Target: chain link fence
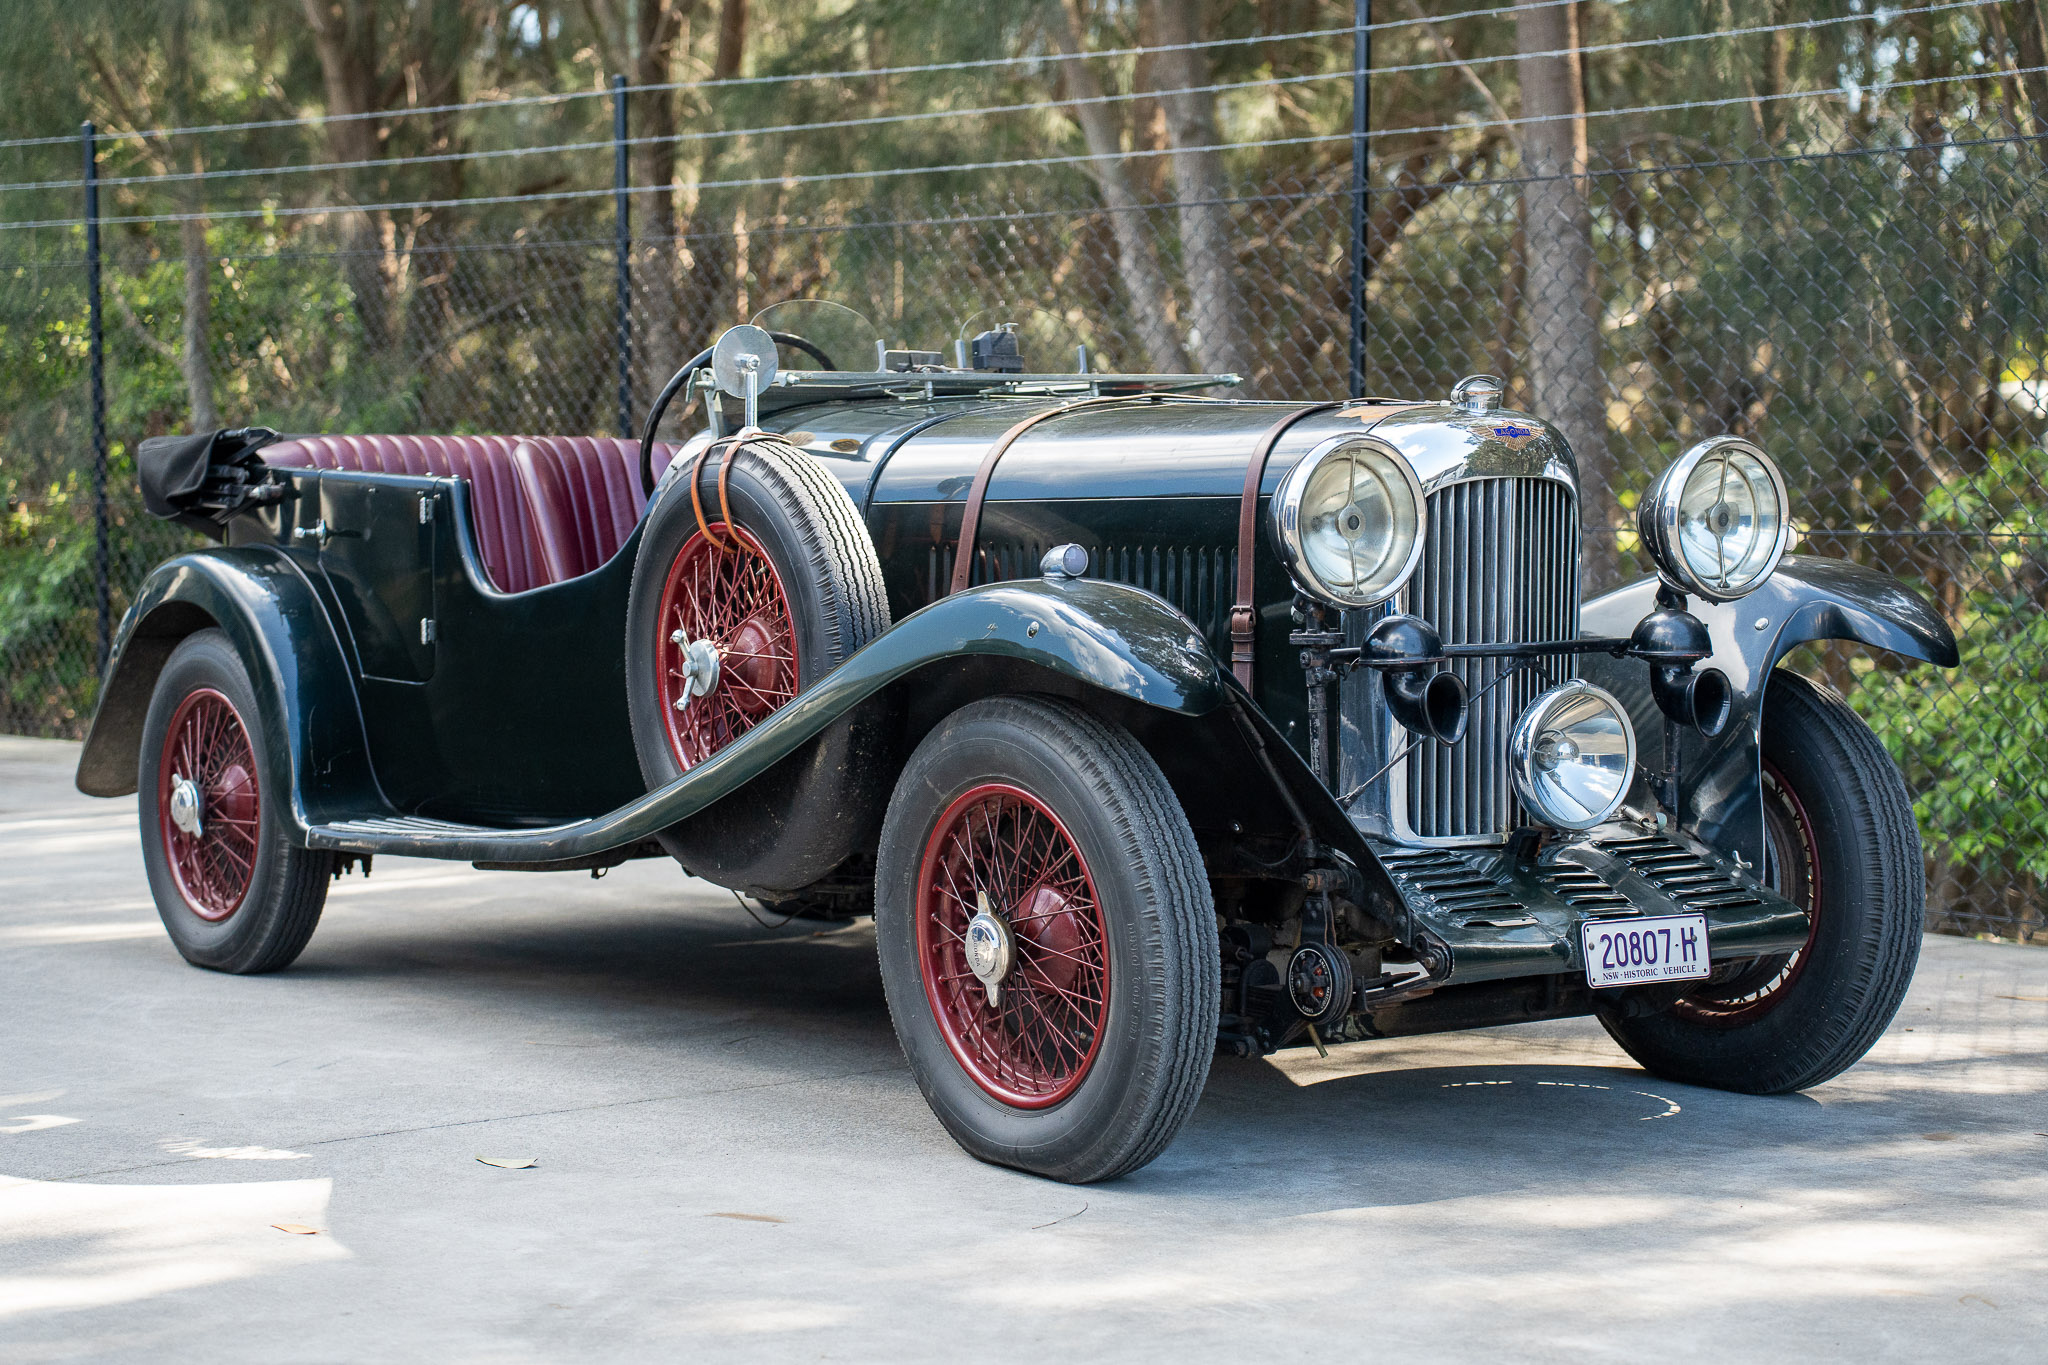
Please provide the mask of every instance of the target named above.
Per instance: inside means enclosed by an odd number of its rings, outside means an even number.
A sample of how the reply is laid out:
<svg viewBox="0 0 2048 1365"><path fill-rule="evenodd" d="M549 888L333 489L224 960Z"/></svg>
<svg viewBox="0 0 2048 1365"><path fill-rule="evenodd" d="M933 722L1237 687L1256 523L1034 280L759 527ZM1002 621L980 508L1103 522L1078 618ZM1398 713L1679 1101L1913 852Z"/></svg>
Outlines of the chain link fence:
<svg viewBox="0 0 2048 1365"><path fill-rule="evenodd" d="M1628 518L1638 491L1690 441L1728 430L1758 440L1786 469L1805 550L1884 568L1929 592L1958 630L1965 662L1949 674L1836 648L1804 650L1795 664L1844 693L1887 741L1915 791L1928 854L1931 926L2040 940L2048 862L2048 537L2048 383L2035 378L2048 328L2048 143L2001 137L1817 154L1616 167L1578 179L1406 180L1406 169L1368 191L1367 393L1436 397L1476 370L1507 377L1513 406L1555 418L1573 438L1583 468L1589 592L1643 569ZM1151 202L1118 220L1085 181L918 200L899 187L852 207L796 181L697 206L676 234L631 239L624 273L611 217L448 215L395 224L366 215L131 228L110 237L104 263L110 453L106 577L115 618L149 567L184 541L141 514L131 455L141 436L190 427L203 399L223 426L255 422L288 431L605 432L630 428L675 364L730 324L786 298L828 298L861 312L893 343L949 351L956 335L1014 321L1036 366L1067 369L1079 344L1099 369L1240 368L1252 396L1318 398L1347 390L1352 193L1342 165L1316 181L1274 179L1207 202ZM40 229L0 245L0 473L8 502L0 549L0 731L78 736L96 699L98 621L82 235ZM1557 270L1561 231L1592 251L1585 279ZM617 316L624 274L633 320L625 399ZM1203 232L1228 234L1225 252L1191 250Z"/></svg>

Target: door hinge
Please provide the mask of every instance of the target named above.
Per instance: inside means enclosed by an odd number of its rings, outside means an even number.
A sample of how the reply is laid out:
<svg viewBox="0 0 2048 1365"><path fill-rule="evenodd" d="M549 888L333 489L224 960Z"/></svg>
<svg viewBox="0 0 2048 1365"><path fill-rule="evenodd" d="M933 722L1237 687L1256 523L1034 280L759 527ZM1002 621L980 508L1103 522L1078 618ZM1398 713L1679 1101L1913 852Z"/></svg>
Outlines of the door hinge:
<svg viewBox="0 0 2048 1365"><path fill-rule="evenodd" d="M418 520L421 525L431 524L433 517L434 496L430 494L422 494L419 499L418 510Z"/></svg>
<svg viewBox="0 0 2048 1365"><path fill-rule="evenodd" d="M420 624L420 640L422 645L430 645L436 642L436 623L434 618L422 618Z"/></svg>

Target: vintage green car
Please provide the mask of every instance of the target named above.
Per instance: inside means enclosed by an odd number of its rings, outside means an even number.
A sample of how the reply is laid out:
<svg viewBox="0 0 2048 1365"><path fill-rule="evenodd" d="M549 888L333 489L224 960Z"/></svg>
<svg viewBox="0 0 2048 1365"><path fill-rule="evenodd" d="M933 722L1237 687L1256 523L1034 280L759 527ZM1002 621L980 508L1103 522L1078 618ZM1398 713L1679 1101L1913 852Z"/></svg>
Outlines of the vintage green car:
<svg viewBox="0 0 2048 1365"><path fill-rule="evenodd" d="M1070 1182L1113 1178L1157 1157L1192 1111L1217 1050L1237 1053L1593 1014L1648 1071L1683 1082L1765 1094L1818 1085L1861 1058L1897 1010L1918 954L1924 877L1910 797L1885 751L1840 699L1776 665L1802 641L1844 638L1947 667L1957 660L1950 629L1912 590L1865 567L1787 554L1792 517L1778 467L1752 442L1716 437L1688 449L1640 500L1640 531L1660 576L1582 602L1576 464L1556 428L1501 407L1502 384L1476 375L1440 399L1282 402L1218 399L1223 377L1031 372L1003 327L939 351L833 353L800 335L743 325L681 369L655 406L644 437L305 436L246 429L153 443L143 459L149 503L222 541L158 566L123 621L77 781L88 794L139 796L148 879L172 941L191 963L235 973L284 968L308 943L332 876L381 852L536 871L595 870L654 855L787 914L873 916L889 1010L918 1082L938 1117L972 1155ZM655 439L674 397L703 398L703 428L676 445Z"/></svg>

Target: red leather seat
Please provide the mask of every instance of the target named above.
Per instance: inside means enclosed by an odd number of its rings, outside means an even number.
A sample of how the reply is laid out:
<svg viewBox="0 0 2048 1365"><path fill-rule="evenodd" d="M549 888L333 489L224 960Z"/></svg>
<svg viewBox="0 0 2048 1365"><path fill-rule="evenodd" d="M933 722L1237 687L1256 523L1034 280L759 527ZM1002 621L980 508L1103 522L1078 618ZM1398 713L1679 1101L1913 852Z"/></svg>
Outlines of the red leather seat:
<svg viewBox="0 0 2048 1365"><path fill-rule="evenodd" d="M638 522L646 503L635 467L638 443L596 438L541 437L519 440L512 452L514 470L529 507L535 509L539 538L537 548L550 581L562 581L594 570L615 554ZM657 467L665 469L668 457L664 449L656 454Z"/></svg>
<svg viewBox="0 0 2048 1365"><path fill-rule="evenodd" d="M312 468L462 478L469 482L474 534L490 581L504 593L522 592L592 571L616 553L638 522L645 502L637 469L638 442L613 438L550 436L339 435L302 437L273 444L261 452L266 463L283 468ZM659 443L655 450L656 474L666 468L673 448Z"/></svg>

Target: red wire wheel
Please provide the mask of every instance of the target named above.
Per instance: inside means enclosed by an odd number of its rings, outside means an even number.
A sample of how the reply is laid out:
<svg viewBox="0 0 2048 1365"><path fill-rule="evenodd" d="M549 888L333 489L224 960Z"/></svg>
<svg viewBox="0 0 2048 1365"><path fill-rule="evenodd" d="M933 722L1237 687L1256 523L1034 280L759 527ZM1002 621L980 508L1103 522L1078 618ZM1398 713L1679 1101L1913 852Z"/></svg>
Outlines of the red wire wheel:
<svg viewBox="0 0 2048 1365"><path fill-rule="evenodd" d="M254 753L246 726L226 696L213 688L197 688L180 702L167 728L159 771L158 809L162 844L174 882L188 910L209 923L225 922L243 906L252 886L260 831L260 790ZM181 826L176 816L180 810L188 811L189 823Z"/></svg>
<svg viewBox="0 0 2048 1365"><path fill-rule="evenodd" d="M1802 802L1775 767L1765 760L1762 773L1766 840L1769 856L1768 879L1772 889L1807 912L1810 927L1806 943L1795 953L1746 961L1727 980L1714 980L1675 1003L1673 1013L1683 1019L1728 1029L1753 1022L1774 1009L1791 991L1810 959L1820 923L1821 877L1814 826Z"/></svg>
<svg viewBox="0 0 2048 1365"><path fill-rule="evenodd" d="M762 544L743 528L720 522L692 534L677 554L663 586L655 650L658 691L671 750L685 771L703 762L795 696L799 685L799 658L789 596ZM706 676L712 680L709 692L701 690ZM715 659L715 670L706 668L706 658Z"/></svg>
<svg viewBox="0 0 2048 1365"><path fill-rule="evenodd" d="M1110 990L1109 955L1101 904L1086 862L1064 824L1033 795L1008 783L988 783L971 788L944 811L928 839L917 882L916 948L927 999L952 1053L971 1079L993 1099L1022 1109L1045 1109L1073 1095L1087 1075L1107 1030ZM983 911L1000 924L1008 966L993 991L969 964L969 926Z"/></svg>

